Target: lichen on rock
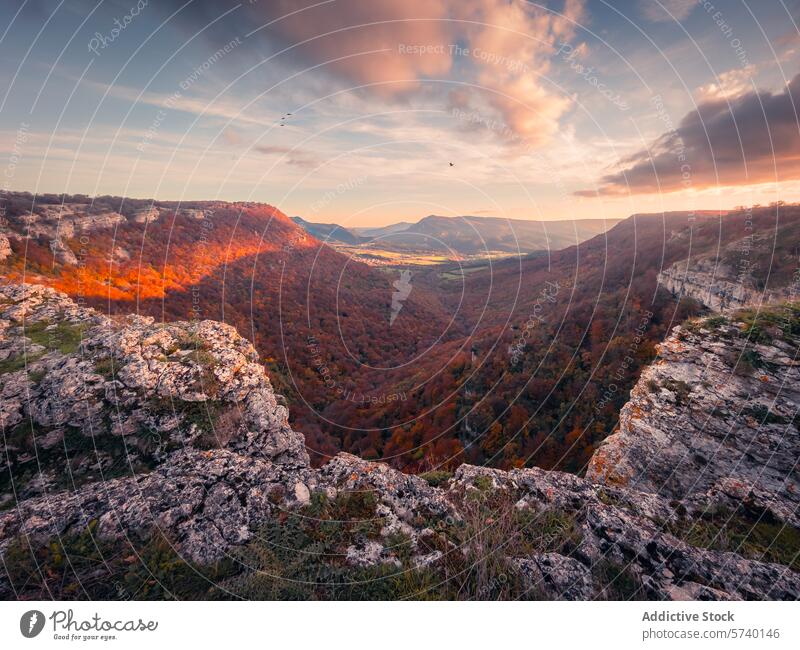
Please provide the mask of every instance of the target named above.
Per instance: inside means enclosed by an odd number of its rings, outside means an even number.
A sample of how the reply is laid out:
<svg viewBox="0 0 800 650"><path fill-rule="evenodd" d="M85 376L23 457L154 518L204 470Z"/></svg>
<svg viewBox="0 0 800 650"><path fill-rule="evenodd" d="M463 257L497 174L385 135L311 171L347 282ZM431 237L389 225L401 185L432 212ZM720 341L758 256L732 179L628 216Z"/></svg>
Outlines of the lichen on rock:
<svg viewBox="0 0 800 650"><path fill-rule="evenodd" d="M760 336L754 348L735 319L699 322L676 330L660 349L660 359L643 374L623 412L620 428L594 456L586 477L534 468L507 471L462 465L450 479L432 481L342 453L319 469L311 469L302 434L294 431L251 344L226 325L212 321L163 323L140 317L111 318L80 306L54 290L30 285L0 286L0 417L4 436L0 537L3 558L0 589L2 597L80 597L81 590L63 590L63 584L94 585L92 594L106 597L105 580L84 580L91 568L64 567L69 547L91 556L98 548L111 549L118 563L101 569L151 589L134 567L142 547L169 559L172 574L207 577L169 592L171 597L333 598L340 597L415 598L683 599L795 599L799 596L797 490L791 465L797 459L797 347L791 326L773 331L747 318L743 328ZM749 358L746 372L736 372L736 359ZM52 570L32 576L43 563Z"/></svg>

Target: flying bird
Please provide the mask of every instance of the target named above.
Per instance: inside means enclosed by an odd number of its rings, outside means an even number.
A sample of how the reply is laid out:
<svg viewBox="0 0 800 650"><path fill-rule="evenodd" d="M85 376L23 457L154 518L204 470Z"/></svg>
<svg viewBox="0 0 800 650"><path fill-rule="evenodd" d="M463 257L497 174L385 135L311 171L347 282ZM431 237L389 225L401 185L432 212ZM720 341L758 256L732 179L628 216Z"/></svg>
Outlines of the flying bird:
<svg viewBox="0 0 800 650"><path fill-rule="evenodd" d="M449 161L449 166L452 167L454 166L454 163L450 162Z"/></svg>

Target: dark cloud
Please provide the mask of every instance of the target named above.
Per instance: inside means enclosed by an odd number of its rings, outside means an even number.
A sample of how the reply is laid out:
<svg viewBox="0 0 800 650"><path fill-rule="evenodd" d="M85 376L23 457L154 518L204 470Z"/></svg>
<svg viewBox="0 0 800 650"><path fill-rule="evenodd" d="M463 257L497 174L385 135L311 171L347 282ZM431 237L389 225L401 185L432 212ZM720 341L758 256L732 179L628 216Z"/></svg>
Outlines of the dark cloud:
<svg viewBox="0 0 800 650"><path fill-rule="evenodd" d="M639 151L620 163L621 170L603 177L598 189L575 192L579 196L616 195L631 193L668 192L691 188L695 189L766 182L777 182L800 179L800 73L780 93L750 91L728 100L723 99L701 103L698 108L684 116L677 128L662 135L650 148Z"/></svg>

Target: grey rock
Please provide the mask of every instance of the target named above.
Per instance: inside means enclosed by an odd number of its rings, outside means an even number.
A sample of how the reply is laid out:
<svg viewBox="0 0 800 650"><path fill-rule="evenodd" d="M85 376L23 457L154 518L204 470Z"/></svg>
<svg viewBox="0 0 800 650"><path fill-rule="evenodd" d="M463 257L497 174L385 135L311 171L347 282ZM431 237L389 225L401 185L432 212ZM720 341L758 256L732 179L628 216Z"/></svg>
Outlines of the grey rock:
<svg viewBox="0 0 800 650"><path fill-rule="evenodd" d="M678 262L659 273L657 282L677 297L688 296L717 312L726 313L740 308L772 303L783 300L797 300L797 287L792 285L767 289L759 288L747 269L736 269L715 257ZM728 249L741 248L741 242L735 242Z"/></svg>
<svg viewBox="0 0 800 650"><path fill-rule="evenodd" d="M595 597L596 589L589 568L577 560L554 553L547 553L528 558L516 558L513 563L519 568L526 581L527 588L533 592L539 592L549 600L590 600Z"/></svg>
<svg viewBox="0 0 800 650"><path fill-rule="evenodd" d="M800 435L795 417L800 399L800 372L796 348L788 354L776 345L758 345L757 352L762 359L772 359L757 368L740 367L747 350L753 349L736 325L719 325L712 333L701 320L691 331L679 327L658 347L659 359L644 370L620 416L619 429L593 454L586 478L680 499L757 502L778 518L795 526L799 526L800 484L795 468L800 452Z"/></svg>
<svg viewBox="0 0 800 650"><path fill-rule="evenodd" d="M732 373L732 359L744 349L732 330L676 330L661 347L660 359L644 372L623 412L620 428L594 455L586 477L534 468L506 471L463 465L443 487L350 454L339 454L320 469L311 469L301 433L293 431L252 346L228 326L210 321L159 324L142 317L111 319L76 304L65 295L41 286L0 286L0 361L28 352L29 367L0 375L0 423L9 434L0 461L15 476L30 476L14 496L0 495L0 553L21 536L35 543L84 530L92 522L99 537L122 544L160 530L188 560L207 565L254 539L265 522L308 504L317 493L331 500L351 493L372 494L380 529L340 551L351 566L403 565L392 540L407 539L411 567L429 571L453 553L465 554L476 545L451 533L468 525L489 527L523 514L533 530L555 514L572 527L569 545L543 533L536 548L501 539L491 551L538 596L555 599L635 598L646 599L797 599L800 595L800 574L783 565L691 545L677 532L686 517L697 517L710 508L743 509L796 526L798 489L791 469L799 453L794 419L779 426L774 421L789 418L800 402L796 345L777 342L757 348L766 365L749 375ZM25 334L22 323L79 331L81 341L70 350L37 335L38 344ZM64 442L81 435L91 450L69 458L72 483L64 485ZM488 497L501 505L477 522L471 504ZM773 413L771 422L759 422L741 406L756 403ZM32 477L25 471L39 463Z"/></svg>
<svg viewBox="0 0 800 650"><path fill-rule="evenodd" d="M12 250L9 238L6 234L0 232L0 261L3 261L7 258L12 255Z"/></svg>

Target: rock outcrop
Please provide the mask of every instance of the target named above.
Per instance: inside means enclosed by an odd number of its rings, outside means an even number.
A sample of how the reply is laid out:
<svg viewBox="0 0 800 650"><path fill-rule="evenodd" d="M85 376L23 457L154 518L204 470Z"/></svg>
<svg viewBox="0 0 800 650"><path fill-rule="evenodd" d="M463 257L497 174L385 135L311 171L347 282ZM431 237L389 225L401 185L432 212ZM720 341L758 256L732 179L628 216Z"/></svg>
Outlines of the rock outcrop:
<svg viewBox="0 0 800 650"><path fill-rule="evenodd" d="M3 469L10 474L3 483L2 503L10 500L12 487L18 499L48 491L48 486L70 486L154 467L174 451L185 448L207 449L226 447L248 456L280 461L283 466L304 467L309 464L302 436L289 428L287 408L279 405L253 347L229 326L213 321L156 324L153 319L135 316L113 319L79 306L62 293L36 285L0 287L0 359L4 371L0 376L0 425L4 430Z"/></svg>
<svg viewBox="0 0 800 650"><path fill-rule="evenodd" d="M6 234L0 233L0 261L3 261L7 258L13 254L9 238Z"/></svg>
<svg viewBox="0 0 800 650"><path fill-rule="evenodd" d="M676 297L689 296L709 308L722 314L745 307L771 303L782 300L796 299L791 287L766 290L758 287L749 279L737 279L729 268L706 261L696 263L690 266L684 262L676 264L659 273L658 278L659 283Z"/></svg>
<svg viewBox="0 0 800 650"><path fill-rule="evenodd" d="M587 478L534 468L503 471L464 465L451 476L414 476L343 453L319 469L311 469L301 434L293 431L252 346L227 325L209 321L161 324L142 317L108 318L50 289L30 285L0 287L0 422L4 434L0 550L6 557L0 577L0 596L20 596L14 562L21 562L20 549L34 549L89 531L95 544L114 544L122 550L157 532L200 574L232 557L239 573L220 582L222 592L243 597L268 597L275 593L273 573L288 565L321 567L312 580L304 569L298 582L330 581L337 571L383 571L380 578L397 585L397 575L416 576L415 596L435 591L448 597L499 598L794 599L800 597L800 576L789 543L724 545L713 534L733 522L760 532L797 530L797 483L792 479L797 452L797 343L789 336L756 346L749 373L729 377L730 357L746 353L735 323L700 324L675 332L662 348L660 360L644 374L624 412L621 428L595 456ZM254 549L251 561L234 560L241 549Z"/></svg>
<svg viewBox="0 0 800 650"><path fill-rule="evenodd" d="M658 283L677 297L691 297L715 312L726 313L746 307L772 304L781 301L797 300L800 290L800 277L797 273L795 259L784 259L775 252L776 238L785 238L791 242L797 237L794 223L790 220L785 224L779 225L768 234L759 236L751 235L734 241L712 253L708 253L676 263L660 272L658 276ZM790 267L794 274L791 278L784 277L785 267Z"/></svg>
<svg viewBox="0 0 800 650"><path fill-rule="evenodd" d="M202 221L206 216L206 209L180 207L179 203L151 203L142 207L137 206L143 202L137 201L131 206L121 200L118 209L111 209L101 202L96 202L86 197L85 202L50 202L54 197L45 195L36 199L31 196L21 196L13 193L9 195L21 204L7 214L0 225L0 263L12 256L11 240L37 239L50 247L56 265L74 266L78 264L78 259L71 246L77 249L80 237L97 231L110 230L125 224L149 224L157 221L167 215L181 215ZM130 255L123 251L121 256ZM114 257L121 255L113 252Z"/></svg>
<svg viewBox="0 0 800 650"><path fill-rule="evenodd" d="M44 204L37 206L26 214L8 218L7 231L15 236L23 236L36 238L40 237L51 240L72 239L78 234L109 228L126 221L126 217L118 212L95 207L89 202L83 203Z"/></svg>
<svg viewBox="0 0 800 650"><path fill-rule="evenodd" d="M677 499L717 504L740 500L796 527L800 526L800 479L795 468L800 454L799 410L800 404L800 361L797 344L790 329L798 316L790 310L762 309L761 324L715 316L676 329L658 348L658 360L644 370L620 416L620 426L594 454L586 474L589 479Z"/></svg>

